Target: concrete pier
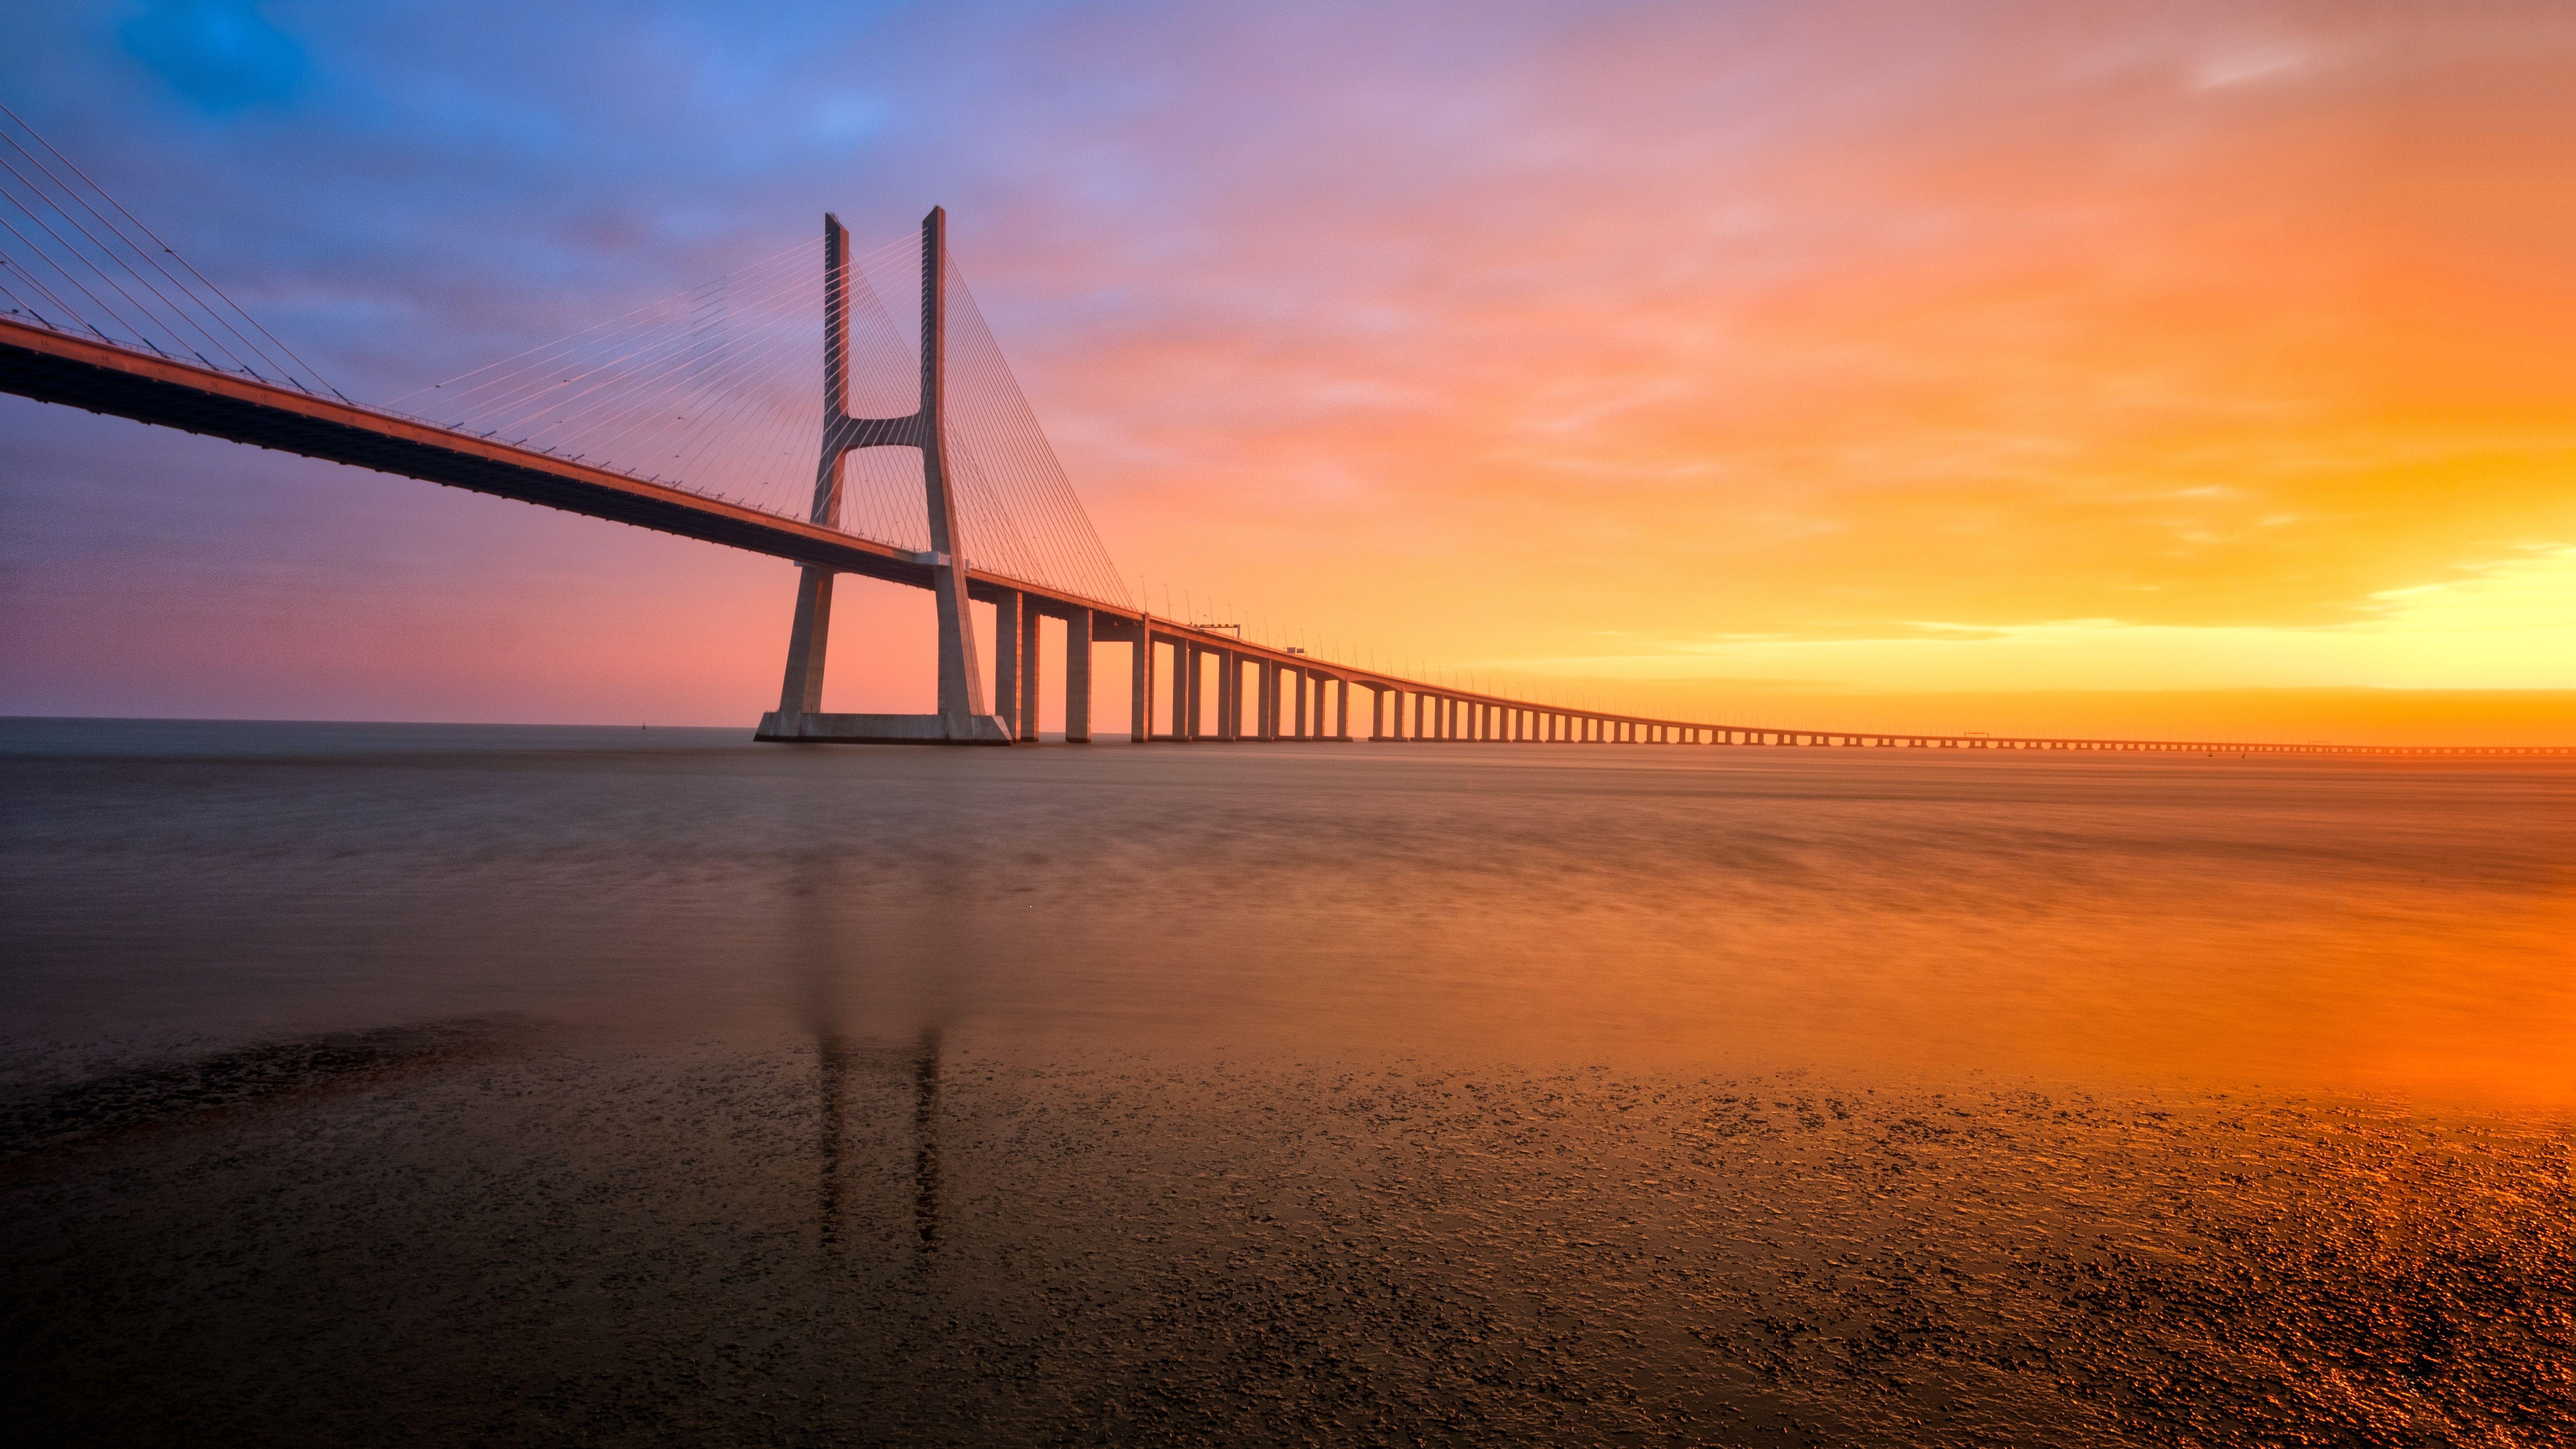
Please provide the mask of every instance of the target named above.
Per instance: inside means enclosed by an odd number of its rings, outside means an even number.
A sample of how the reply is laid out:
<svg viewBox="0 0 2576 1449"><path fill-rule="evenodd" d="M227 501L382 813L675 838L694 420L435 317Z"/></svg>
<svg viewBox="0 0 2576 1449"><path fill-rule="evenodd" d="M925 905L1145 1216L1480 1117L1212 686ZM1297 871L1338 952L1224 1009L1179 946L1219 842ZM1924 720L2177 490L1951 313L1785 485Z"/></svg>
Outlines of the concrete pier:
<svg viewBox="0 0 2576 1449"><path fill-rule="evenodd" d="M993 702L995 714L1007 722L1019 719L1021 669L1020 662L1023 635L1022 622L1024 595L1018 591L1005 591L994 601L994 635L995 654Z"/></svg>
<svg viewBox="0 0 2576 1449"><path fill-rule="evenodd" d="M1154 643L1150 613L1139 617L1131 655L1131 743L1148 744L1152 737L1152 712L1155 690Z"/></svg>
<svg viewBox="0 0 2576 1449"><path fill-rule="evenodd" d="M1091 610L1076 608L1068 611L1066 618L1064 737L1068 744L1091 742L1093 639L1094 617Z"/></svg>
<svg viewBox="0 0 2576 1449"><path fill-rule="evenodd" d="M1199 737L1203 668L1202 652L1185 640L1176 640L1174 647L1178 659L1174 698L1174 739L1186 742L1196 741Z"/></svg>
<svg viewBox="0 0 2576 1449"><path fill-rule="evenodd" d="M1007 720L1015 720L1015 736L1023 742L1034 742L1038 739L1040 655L1039 616L1034 607L1023 607L1020 613L1020 647L1018 653L1019 686L1017 693L1017 712L998 708L996 712Z"/></svg>

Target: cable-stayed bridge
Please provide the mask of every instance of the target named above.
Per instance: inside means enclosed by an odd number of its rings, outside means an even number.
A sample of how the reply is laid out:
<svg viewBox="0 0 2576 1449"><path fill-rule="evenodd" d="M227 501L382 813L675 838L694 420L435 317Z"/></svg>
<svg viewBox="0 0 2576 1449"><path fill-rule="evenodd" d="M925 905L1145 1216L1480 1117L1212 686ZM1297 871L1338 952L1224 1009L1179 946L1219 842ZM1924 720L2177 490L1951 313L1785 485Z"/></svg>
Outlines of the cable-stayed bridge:
<svg viewBox="0 0 2576 1449"><path fill-rule="evenodd" d="M351 402L13 116L0 118L0 391L602 518L786 559L800 565L779 704L757 726L761 740L1008 745L1037 739L1040 619L1063 621L1064 739L1091 741L1097 644L1125 644L1132 741L1485 741L2289 755L2571 755L2568 748L2371 746L1799 730L1626 714L1459 689L1243 639L1231 627L1157 617L1122 584L946 248L944 212L931 211L918 233L862 254L828 215L821 236L683 294L379 407ZM939 711L921 716L830 713L822 709L833 585L842 574L930 590L936 601ZM968 606L993 606L989 669Z"/></svg>

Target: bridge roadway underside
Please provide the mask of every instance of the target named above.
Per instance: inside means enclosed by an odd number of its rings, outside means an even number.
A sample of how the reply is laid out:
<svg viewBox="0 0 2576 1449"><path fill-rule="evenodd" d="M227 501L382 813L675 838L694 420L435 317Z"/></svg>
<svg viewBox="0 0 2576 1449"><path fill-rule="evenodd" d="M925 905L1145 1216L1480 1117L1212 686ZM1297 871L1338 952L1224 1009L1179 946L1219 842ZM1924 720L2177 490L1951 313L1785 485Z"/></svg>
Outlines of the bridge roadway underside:
<svg viewBox="0 0 2576 1449"><path fill-rule="evenodd" d="M583 464L243 377L157 358L0 319L0 390L48 402L555 508L916 587L930 587L931 568L903 550Z"/></svg>

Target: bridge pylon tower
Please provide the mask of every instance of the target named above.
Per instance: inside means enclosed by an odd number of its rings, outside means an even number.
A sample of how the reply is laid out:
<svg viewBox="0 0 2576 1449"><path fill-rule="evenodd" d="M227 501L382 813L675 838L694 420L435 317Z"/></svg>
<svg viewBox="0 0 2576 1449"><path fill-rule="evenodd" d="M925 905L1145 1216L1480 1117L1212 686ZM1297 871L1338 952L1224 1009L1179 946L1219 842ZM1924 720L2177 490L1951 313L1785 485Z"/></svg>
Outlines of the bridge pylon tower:
<svg viewBox="0 0 2576 1449"><path fill-rule="evenodd" d="M919 406L904 417L859 418L849 415L849 233L835 215L825 214L824 427L811 513L814 525L839 528L845 458L867 447L912 447L921 451L930 551L915 558L929 570L938 634L938 713L930 715L824 713L821 708L835 571L815 563L802 563L779 708L764 715L755 737L764 741L1009 745L1018 739L1013 724L994 713L989 705L968 610L967 574L954 487L945 456L946 260L944 208L935 208L923 219Z"/></svg>

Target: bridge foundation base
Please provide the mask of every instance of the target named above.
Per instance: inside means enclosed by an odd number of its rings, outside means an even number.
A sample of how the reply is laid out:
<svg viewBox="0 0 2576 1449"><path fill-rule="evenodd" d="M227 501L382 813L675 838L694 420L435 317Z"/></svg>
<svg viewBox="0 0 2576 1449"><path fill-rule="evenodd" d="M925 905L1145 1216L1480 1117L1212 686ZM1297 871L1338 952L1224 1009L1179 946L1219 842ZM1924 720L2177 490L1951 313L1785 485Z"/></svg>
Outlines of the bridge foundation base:
<svg viewBox="0 0 2576 1449"><path fill-rule="evenodd" d="M941 715L866 714L770 711L764 714L754 736L758 742L792 742L936 745L1011 745L1016 741L1008 725L996 715L968 715L965 737L952 736L944 729Z"/></svg>

